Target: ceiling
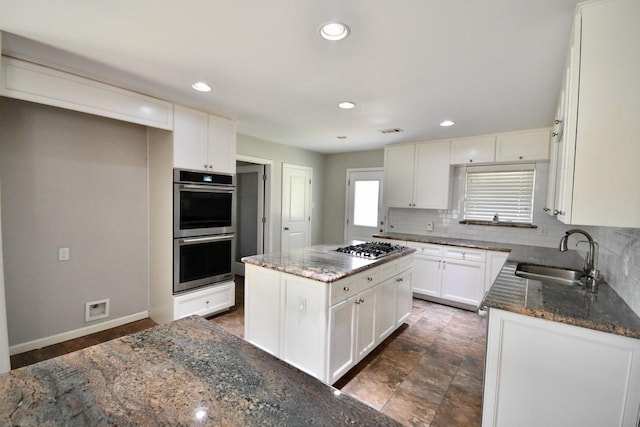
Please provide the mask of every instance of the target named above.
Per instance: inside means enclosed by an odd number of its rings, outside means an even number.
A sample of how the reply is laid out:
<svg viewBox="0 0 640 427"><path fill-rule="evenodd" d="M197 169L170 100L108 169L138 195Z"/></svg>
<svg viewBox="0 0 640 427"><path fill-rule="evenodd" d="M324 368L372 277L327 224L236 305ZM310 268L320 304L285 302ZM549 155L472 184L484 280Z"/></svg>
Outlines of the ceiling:
<svg viewBox="0 0 640 427"><path fill-rule="evenodd" d="M12 55L32 59L158 97L237 120L239 133L325 153L378 149L389 143L465 136L549 126L555 111L576 0L178 0L0 0L0 30L4 31L3 50ZM333 19L349 24L352 34L346 39L335 43L320 38L319 25ZM190 85L196 81L205 81L214 89L208 93L195 92ZM353 110L341 110L336 105L345 99L357 103ZM445 129L438 124L445 119L455 120L456 125ZM379 130L401 127L402 133L382 134Z"/></svg>

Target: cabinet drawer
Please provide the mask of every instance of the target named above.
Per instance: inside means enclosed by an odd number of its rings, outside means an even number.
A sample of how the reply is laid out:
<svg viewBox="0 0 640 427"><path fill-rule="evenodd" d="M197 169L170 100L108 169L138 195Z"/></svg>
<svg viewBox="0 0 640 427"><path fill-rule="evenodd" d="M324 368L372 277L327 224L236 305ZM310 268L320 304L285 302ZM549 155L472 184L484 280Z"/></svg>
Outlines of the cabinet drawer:
<svg viewBox="0 0 640 427"><path fill-rule="evenodd" d="M203 316L217 312L232 306L235 304L235 284L231 281L206 289L174 297L174 320L191 315L199 315Z"/></svg>
<svg viewBox="0 0 640 427"><path fill-rule="evenodd" d="M420 244L415 248L417 248L417 252L418 254L434 256L441 256L443 252L444 247L440 245L430 244Z"/></svg>
<svg viewBox="0 0 640 427"><path fill-rule="evenodd" d="M486 258L486 252L485 250L446 246L444 249L444 253L443 256L445 257L459 260L470 261L484 262Z"/></svg>
<svg viewBox="0 0 640 427"><path fill-rule="evenodd" d="M388 262L379 266L379 280L384 281L393 276L397 274L399 264L399 260L393 260L395 261Z"/></svg>
<svg viewBox="0 0 640 427"><path fill-rule="evenodd" d="M358 287L358 291L361 292L371 287L380 283L380 267L376 267L356 275Z"/></svg>
<svg viewBox="0 0 640 427"><path fill-rule="evenodd" d="M329 305L332 306L358 293L358 288L357 277L353 276L353 277L346 278L329 284L330 288Z"/></svg>
<svg viewBox="0 0 640 427"><path fill-rule="evenodd" d="M413 255L409 255L403 257L396 261L396 265L397 267L395 272L400 273L412 267L413 263Z"/></svg>

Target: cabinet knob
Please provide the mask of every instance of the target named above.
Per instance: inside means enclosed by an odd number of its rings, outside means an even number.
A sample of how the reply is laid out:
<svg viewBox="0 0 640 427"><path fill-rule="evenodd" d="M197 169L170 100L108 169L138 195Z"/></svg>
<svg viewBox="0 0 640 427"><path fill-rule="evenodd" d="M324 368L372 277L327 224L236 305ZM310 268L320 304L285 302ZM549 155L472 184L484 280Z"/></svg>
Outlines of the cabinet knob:
<svg viewBox="0 0 640 427"><path fill-rule="evenodd" d="M472 163L473 161L473 159L471 159L470 158L469 163Z"/></svg>
<svg viewBox="0 0 640 427"><path fill-rule="evenodd" d="M356 304L360 304L360 300L356 300L355 303Z"/></svg>
<svg viewBox="0 0 640 427"><path fill-rule="evenodd" d="M549 212L550 210L550 208L544 207L543 210L545 212Z"/></svg>
<svg viewBox="0 0 640 427"><path fill-rule="evenodd" d="M207 166L209 165L205 164L202 166L206 169L209 167Z"/></svg>
<svg viewBox="0 0 640 427"><path fill-rule="evenodd" d="M558 132L552 132L552 137L554 137L558 136Z"/></svg>
<svg viewBox="0 0 640 427"><path fill-rule="evenodd" d="M554 215L564 215L565 213L566 212L562 211L556 209L553 211Z"/></svg>
<svg viewBox="0 0 640 427"><path fill-rule="evenodd" d="M206 302L207 306L209 303L208 299Z"/></svg>
<svg viewBox="0 0 640 427"><path fill-rule="evenodd" d="M367 281L371 282L372 280L373 282L373 278L371 277L367 277Z"/></svg>
<svg viewBox="0 0 640 427"><path fill-rule="evenodd" d="M523 158L523 156L519 156L519 159L522 160Z"/></svg>
<svg viewBox="0 0 640 427"><path fill-rule="evenodd" d="M289 230L289 227L284 227L284 230L287 231Z"/></svg>
<svg viewBox="0 0 640 427"><path fill-rule="evenodd" d="M345 286L343 289L346 293L347 292L351 289L350 288Z"/></svg>
<svg viewBox="0 0 640 427"><path fill-rule="evenodd" d="M362 298L360 298L359 301L359 303L362 303L366 301Z"/></svg>
<svg viewBox="0 0 640 427"><path fill-rule="evenodd" d="M396 281L398 282L402 282L403 280L403 278L397 278Z"/></svg>
<svg viewBox="0 0 640 427"><path fill-rule="evenodd" d="M558 125L558 124L562 123L562 120L558 119L557 118L554 122L554 124Z"/></svg>

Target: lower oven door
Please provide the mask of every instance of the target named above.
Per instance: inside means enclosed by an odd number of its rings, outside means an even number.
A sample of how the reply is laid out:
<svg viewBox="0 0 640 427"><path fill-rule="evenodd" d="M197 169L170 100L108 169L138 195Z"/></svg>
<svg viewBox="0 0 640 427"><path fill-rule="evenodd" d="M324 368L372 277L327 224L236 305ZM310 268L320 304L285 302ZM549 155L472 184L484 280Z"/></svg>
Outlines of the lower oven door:
<svg viewBox="0 0 640 427"><path fill-rule="evenodd" d="M235 251L235 241L233 233L224 235L219 235L174 239L174 279L173 290L174 294L215 283L233 279L234 273L233 255Z"/></svg>

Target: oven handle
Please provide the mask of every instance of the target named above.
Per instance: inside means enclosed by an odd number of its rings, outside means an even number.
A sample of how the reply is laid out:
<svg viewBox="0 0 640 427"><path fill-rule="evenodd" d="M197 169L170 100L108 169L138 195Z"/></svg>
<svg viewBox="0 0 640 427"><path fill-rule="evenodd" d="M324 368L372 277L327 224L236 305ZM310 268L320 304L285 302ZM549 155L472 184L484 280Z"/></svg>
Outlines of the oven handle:
<svg viewBox="0 0 640 427"><path fill-rule="evenodd" d="M180 189L185 189L211 192L211 191L228 193L232 193L235 191L226 187L221 187L209 185L204 185L184 184L179 184Z"/></svg>
<svg viewBox="0 0 640 427"><path fill-rule="evenodd" d="M201 237L181 239L180 238L179 243L195 243L210 242L224 240L229 240L233 238L235 236L232 234L227 234L223 235L213 236Z"/></svg>

